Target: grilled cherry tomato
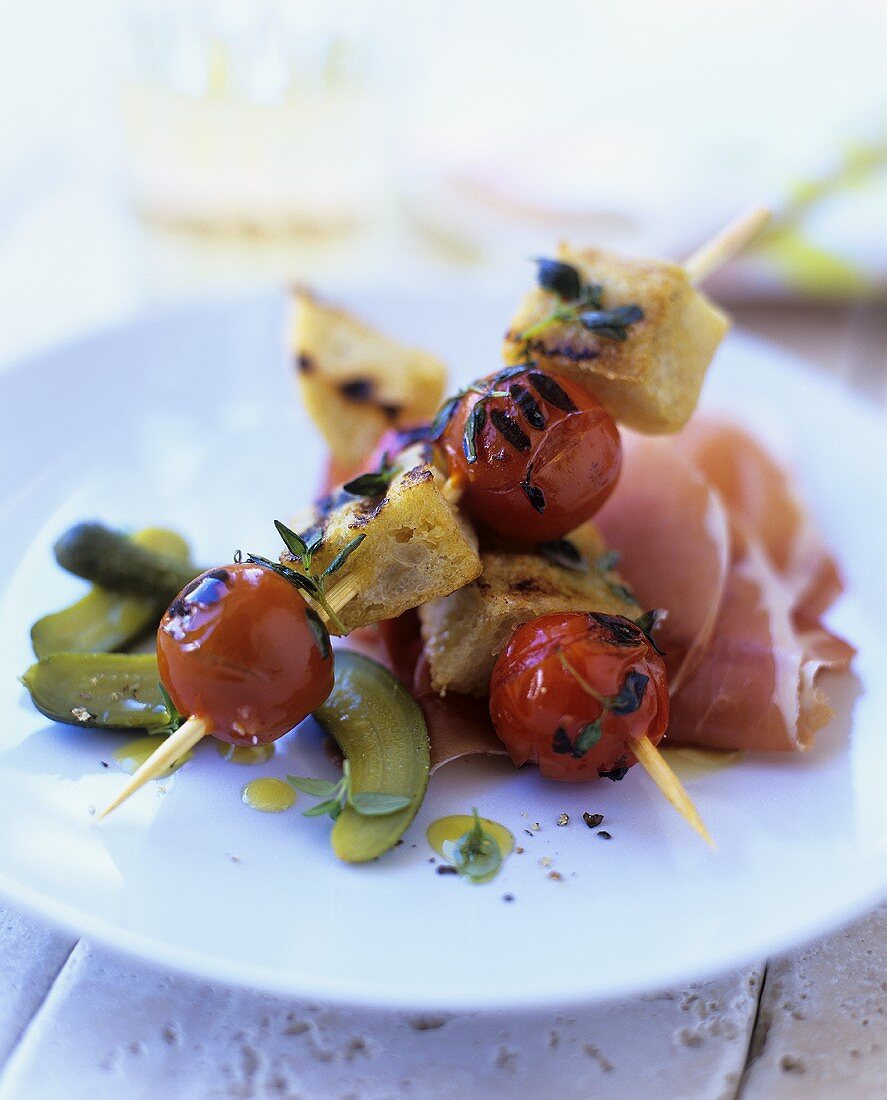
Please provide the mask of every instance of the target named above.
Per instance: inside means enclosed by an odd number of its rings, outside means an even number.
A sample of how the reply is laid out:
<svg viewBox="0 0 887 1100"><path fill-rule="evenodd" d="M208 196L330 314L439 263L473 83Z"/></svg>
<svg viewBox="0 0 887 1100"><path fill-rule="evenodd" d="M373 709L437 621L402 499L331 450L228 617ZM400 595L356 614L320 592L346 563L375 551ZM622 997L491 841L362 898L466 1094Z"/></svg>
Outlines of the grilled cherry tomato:
<svg viewBox="0 0 887 1100"><path fill-rule="evenodd" d="M621 441L614 421L592 395L572 379L558 378L531 366L490 376L460 396L439 439L450 465L450 472L464 483L463 507L475 518L502 535L523 542L546 542L562 537L595 514L614 488L621 466Z"/></svg>
<svg viewBox="0 0 887 1100"><path fill-rule="evenodd" d="M605 777L618 781L636 761L631 748L633 740L645 736L655 745L662 739L668 723L669 705L665 664L641 628L622 616L577 612L549 614L518 627L496 662L490 686L490 711L496 731L517 767L529 761L537 763L543 775L550 779L572 781Z"/></svg>
<svg viewBox="0 0 887 1100"><path fill-rule="evenodd" d="M234 744L251 745L275 741L323 703L333 687L333 658L327 629L294 585L271 570L258 565L242 563L208 571L187 585L166 611L158 629L157 652L161 680L180 714L207 719L212 736Z"/></svg>

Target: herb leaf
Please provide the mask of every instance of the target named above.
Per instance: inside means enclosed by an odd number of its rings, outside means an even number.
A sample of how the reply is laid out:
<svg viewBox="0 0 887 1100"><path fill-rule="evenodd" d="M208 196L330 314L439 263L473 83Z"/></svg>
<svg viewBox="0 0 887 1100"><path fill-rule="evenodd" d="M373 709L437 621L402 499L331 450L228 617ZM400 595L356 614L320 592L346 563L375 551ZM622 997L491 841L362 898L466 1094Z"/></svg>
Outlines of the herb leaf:
<svg viewBox="0 0 887 1100"><path fill-rule="evenodd" d="M667 612L662 609L653 609L634 621L641 630L656 653L661 656L665 656L664 652L658 645L653 636L653 632L665 617Z"/></svg>
<svg viewBox="0 0 887 1100"><path fill-rule="evenodd" d="M608 701L610 710L615 714L626 715L634 712L639 708L650 677L631 669L626 675L625 679L618 695Z"/></svg>
<svg viewBox="0 0 887 1100"><path fill-rule="evenodd" d="M486 412L482 398L474 405L467 419L463 436L463 451L469 464L475 463L477 459L477 438L486 423Z"/></svg>
<svg viewBox="0 0 887 1100"><path fill-rule="evenodd" d="M366 538L366 534L359 534L342 548L322 574L324 578L334 573L340 569L348 558Z"/></svg>
<svg viewBox="0 0 887 1100"><path fill-rule="evenodd" d="M481 882L495 875L502 863L502 855L498 844L494 837L485 832L477 808L473 809L474 822L470 831L462 836L454 843L450 858L459 873L475 882Z"/></svg>
<svg viewBox="0 0 887 1100"><path fill-rule="evenodd" d="M387 490L396 472L395 465L389 462L389 454L385 453L378 471L365 473L349 481L343 485L343 490L352 495L374 497L384 494Z"/></svg>
<svg viewBox="0 0 887 1100"><path fill-rule="evenodd" d="M185 721L185 717L179 712L162 682L158 683L162 700L168 716L168 722L163 731L167 731L170 733L176 732Z"/></svg>
<svg viewBox="0 0 887 1100"><path fill-rule="evenodd" d="M577 572L584 572L588 569L585 560L576 546L566 538L539 544L536 549L544 557L555 565Z"/></svg>
<svg viewBox="0 0 887 1100"><path fill-rule="evenodd" d="M295 532L278 520L274 520L274 524L284 543L290 552L295 558L300 559L309 553L309 548L305 541Z"/></svg>
<svg viewBox="0 0 887 1100"><path fill-rule="evenodd" d="M460 392L446 400L442 407L438 412L431 426L429 437L431 441L437 441L444 432L456 410L464 393Z"/></svg>
<svg viewBox="0 0 887 1100"><path fill-rule="evenodd" d="M577 759L585 755L589 749L598 743L602 734L602 722L603 714L593 722L585 725L581 728L572 745L572 756Z"/></svg>
<svg viewBox="0 0 887 1100"><path fill-rule="evenodd" d="M558 260L537 257L535 261L537 265L537 280L540 287L554 293L563 301L571 301L579 298L582 290L582 281L579 271L573 266Z"/></svg>
<svg viewBox="0 0 887 1100"><path fill-rule="evenodd" d="M339 811L340 805L338 798L320 802L303 812L303 816L311 817L320 816L327 814L333 815L334 811ZM339 816L337 812L334 816Z"/></svg>
<svg viewBox="0 0 887 1100"><path fill-rule="evenodd" d="M367 816L384 816L404 809L410 805L411 799L407 797L386 794L375 792L360 792L350 796L350 804L359 814Z"/></svg>
<svg viewBox="0 0 887 1100"><path fill-rule="evenodd" d="M287 775L286 779L296 790L307 794L319 797L330 797L338 787L338 782L299 776Z"/></svg>

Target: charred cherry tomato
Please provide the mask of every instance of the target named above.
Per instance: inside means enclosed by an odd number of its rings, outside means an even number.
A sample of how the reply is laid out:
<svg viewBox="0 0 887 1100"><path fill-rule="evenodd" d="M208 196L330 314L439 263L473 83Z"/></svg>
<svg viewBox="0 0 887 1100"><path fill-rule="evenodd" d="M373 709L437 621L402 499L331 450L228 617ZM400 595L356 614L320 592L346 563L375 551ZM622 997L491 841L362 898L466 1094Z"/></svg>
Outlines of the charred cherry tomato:
<svg viewBox="0 0 887 1100"><path fill-rule="evenodd" d="M529 761L537 763L543 775L550 779L572 781L604 777L619 780L636 761L631 748L633 740L646 736L655 746L666 732L669 710L665 664L639 626L622 616L578 612L547 615L518 627L495 665L490 688L490 712L497 733L517 766Z"/></svg>
<svg viewBox="0 0 887 1100"><path fill-rule="evenodd" d="M621 441L614 421L592 395L576 382L530 367L483 380L459 398L439 439L450 465L450 473L464 483L463 507L477 519L503 536L525 542L546 542L562 537L595 514L614 488L621 466Z"/></svg>
<svg viewBox="0 0 887 1100"><path fill-rule="evenodd" d="M273 742L323 703L333 687L333 658L327 629L296 587L282 577L259 565L240 563L208 571L190 583L170 605L158 628L157 651L160 677L179 713L207 719L212 736L231 743L243 745Z"/></svg>

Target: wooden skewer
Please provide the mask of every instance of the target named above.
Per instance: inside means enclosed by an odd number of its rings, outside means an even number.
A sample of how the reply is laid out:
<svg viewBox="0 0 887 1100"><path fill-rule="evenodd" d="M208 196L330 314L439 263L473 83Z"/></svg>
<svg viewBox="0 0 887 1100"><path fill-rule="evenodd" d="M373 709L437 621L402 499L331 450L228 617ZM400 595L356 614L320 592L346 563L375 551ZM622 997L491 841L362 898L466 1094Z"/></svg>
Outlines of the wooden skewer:
<svg viewBox="0 0 887 1100"><path fill-rule="evenodd" d="M160 775L174 764L210 732L209 724L201 717L191 717L176 731L166 738L154 753L142 764L107 807L100 813L98 821L105 817L148 781Z"/></svg>
<svg viewBox="0 0 887 1100"><path fill-rule="evenodd" d="M683 265L691 283L697 284L703 281L716 270L744 249L766 226L770 221L772 216L768 209L758 206L747 211L732 220L688 258Z"/></svg>
<svg viewBox="0 0 887 1100"><path fill-rule="evenodd" d="M717 848L695 806L677 776L659 751L646 736L635 739L633 746L634 755L666 798L712 849Z"/></svg>

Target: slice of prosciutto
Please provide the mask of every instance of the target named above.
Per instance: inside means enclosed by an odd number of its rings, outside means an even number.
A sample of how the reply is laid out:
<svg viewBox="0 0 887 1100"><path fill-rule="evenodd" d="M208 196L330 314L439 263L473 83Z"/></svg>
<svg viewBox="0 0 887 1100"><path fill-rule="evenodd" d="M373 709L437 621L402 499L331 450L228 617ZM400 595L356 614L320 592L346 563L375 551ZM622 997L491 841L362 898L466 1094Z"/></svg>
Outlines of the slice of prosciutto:
<svg viewBox="0 0 887 1100"><path fill-rule="evenodd" d="M622 552L621 567L644 605L668 608L669 616L657 639L670 653L671 716L669 741L714 748L780 751L809 749L814 734L832 714L817 678L824 669L847 669L854 649L825 628L820 617L842 591L837 565L823 544L787 475L757 442L735 425L697 419L684 431L666 440L628 439L621 483L596 520L611 545Z"/></svg>

